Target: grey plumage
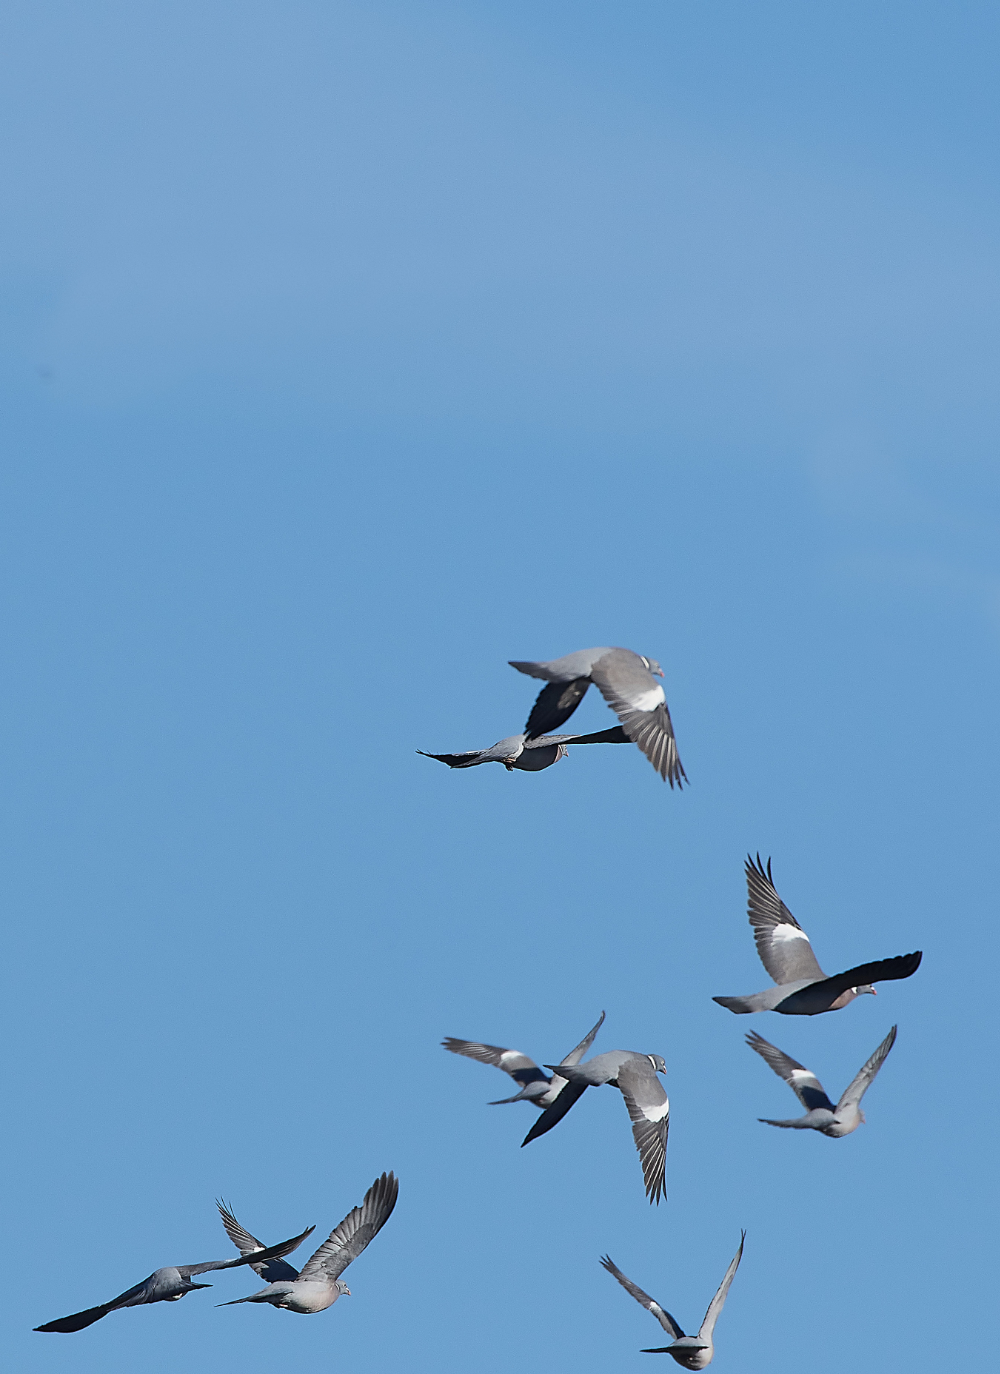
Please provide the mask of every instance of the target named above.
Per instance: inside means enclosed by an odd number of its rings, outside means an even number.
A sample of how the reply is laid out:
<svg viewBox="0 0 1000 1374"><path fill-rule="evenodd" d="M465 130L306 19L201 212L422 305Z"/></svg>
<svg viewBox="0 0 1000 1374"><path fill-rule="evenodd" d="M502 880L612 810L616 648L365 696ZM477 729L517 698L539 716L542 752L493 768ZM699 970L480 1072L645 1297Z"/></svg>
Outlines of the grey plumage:
<svg viewBox="0 0 1000 1374"><path fill-rule="evenodd" d="M551 766L566 756L569 744L630 743L629 738L620 726L603 731L579 735L544 735L534 739L524 733L506 738L486 749L439 755L418 749L417 754L443 762L451 768L468 768L491 762L502 763L508 771L540 771Z"/></svg>
<svg viewBox="0 0 1000 1374"><path fill-rule="evenodd" d="M837 1103L833 1104L812 1072L754 1032L747 1034L746 1041L793 1090L806 1111L806 1115L800 1118L780 1120L758 1118L766 1124L795 1129L813 1129L833 1138L839 1138L851 1133L866 1120L860 1105L861 1100L875 1078L896 1040L897 1027L893 1026L888 1034L858 1072Z"/></svg>
<svg viewBox="0 0 1000 1374"><path fill-rule="evenodd" d="M441 1045L449 1051L501 1069L520 1085L520 1091L512 1097L494 1101L488 1105L503 1105L519 1101L528 1101L542 1109L551 1105L566 1085L566 1079L556 1071L551 1078L532 1060L521 1052L479 1042L471 1042L446 1036ZM560 1066L577 1064L592 1044L605 1018L603 1010L599 1020L583 1039L561 1062Z"/></svg>
<svg viewBox="0 0 1000 1374"><path fill-rule="evenodd" d="M741 1260L746 1234L742 1231L740 1245L707 1311L696 1337L686 1336L676 1319L664 1308L622 1273L608 1256L601 1257L601 1264L633 1297L655 1317L672 1340L672 1344L666 1347L647 1349L641 1353L667 1353L686 1369L702 1370L710 1364L714 1356L714 1329L725 1302L731 1284Z"/></svg>
<svg viewBox="0 0 1000 1374"><path fill-rule="evenodd" d="M678 755L674 731L662 687L654 679L664 675L657 662L624 648L604 646L576 652L548 662L509 661L519 672L548 681L537 698L525 727L528 739L537 738L560 727L576 709L591 683L595 685L616 713L626 736L644 752L663 779L680 788L686 776Z"/></svg>
<svg viewBox="0 0 1000 1374"><path fill-rule="evenodd" d="M297 1279L299 1271L281 1259L262 1261L253 1257L266 1249L263 1243L246 1230L237 1220L230 1207L223 1200L217 1200L216 1204L221 1216L227 1234L242 1255L249 1257L249 1266L268 1283L283 1280Z"/></svg>
<svg viewBox="0 0 1000 1374"><path fill-rule="evenodd" d="M143 1281L106 1303L39 1326L35 1331L69 1333L84 1329L115 1310L162 1301L176 1301L195 1289L212 1286L190 1282L192 1277L209 1271L239 1267L251 1263L249 1255L242 1254L235 1259L211 1261L193 1265L169 1266L156 1270ZM292 1252L315 1228L310 1226L305 1232L276 1246L258 1252L257 1262L268 1262Z"/></svg>
<svg viewBox="0 0 1000 1374"><path fill-rule="evenodd" d="M622 1092L632 1124L634 1142L640 1155L647 1197L652 1204L665 1196L665 1167L669 1120L669 1101L657 1075L667 1071L662 1056L628 1051L611 1051L597 1056L583 1064L544 1067L559 1070L568 1081L554 1102L544 1110L522 1143L522 1147L551 1130L566 1114L588 1088L610 1084Z"/></svg>
<svg viewBox="0 0 1000 1374"><path fill-rule="evenodd" d="M238 1300L220 1306L248 1303L264 1303L300 1314L312 1314L329 1308L343 1295L350 1295L350 1289L339 1277L368 1245L391 1215L398 1197L398 1182L391 1172L382 1174L367 1192L361 1205L351 1211L309 1259L295 1278L269 1282L265 1288ZM251 1262L250 1255L255 1255L254 1266L265 1257L252 1250L238 1262ZM249 1240L255 1239L244 1233Z"/></svg>
<svg viewBox="0 0 1000 1374"><path fill-rule="evenodd" d="M749 855L745 864L748 889L748 915L759 955L776 986L756 994L733 997L716 996L712 999L738 1015L768 1010L791 1015L814 1015L841 1009L862 994L876 994L872 983L907 978L915 972L922 959L922 951L863 964L831 977L824 974L816 959L807 935L777 893L772 880L770 858L766 870L758 855L755 863Z"/></svg>

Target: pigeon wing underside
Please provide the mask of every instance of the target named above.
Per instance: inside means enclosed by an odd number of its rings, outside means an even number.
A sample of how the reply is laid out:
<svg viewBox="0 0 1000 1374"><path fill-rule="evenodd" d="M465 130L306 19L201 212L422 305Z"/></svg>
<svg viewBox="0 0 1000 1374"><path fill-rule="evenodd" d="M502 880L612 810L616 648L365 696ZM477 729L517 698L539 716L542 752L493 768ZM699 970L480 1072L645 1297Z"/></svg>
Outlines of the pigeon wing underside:
<svg viewBox="0 0 1000 1374"><path fill-rule="evenodd" d="M858 1105L878 1073L885 1059L895 1043L898 1028L894 1025L888 1034L851 1082L841 1097L837 1105L838 1112L847 1105Z"/></svg>
<svg viewBox="0 0 1000 1374"><path fill-rule="evenodd" d="M741 1242L737 1252L730 1264L719 1288L710 1304L698 1333L699 1338L711 1343L715 1325L722 1310L730 1287L741 1260L745 1241L745 1232L741 1232Z"/></svg>
<svg viewBox="0 0 1000 1374"><path fill-rule="evenodd" d="M574 713L587 691L590 684L589 677L580 677L567 682L550 682L540 692L534 704L525 727L527 735L533 739L558 729Z"/></svg>
<svg viewBox="0 0 1000 1374"><path fill-rule="evenodd" d="M299 1278L304 1281L322 1279L333 1283L363 1251L386 1222L394 1209L398 1194L398 1182L392 1173L383 1173L367 1192L361 1205L350 1212L311 1257L300 1272Z"/></svg>
<svg viewBox="0 0 1000 1374"><path fill-rule="evenodd" d="M818 1014L829 1010L840 995L849 989L878 982L900 980L913 976L920 964L923 952L917 951L909 954L863 964L805 987L782 1001L775 1009L784 1014Z"/></svg>
<svg viewBox="0 0 1000 1374"><path fill-rule="evenodd" d="M439 754L416 750L418 754L440 761L452 768L460 768L472 766L480 760L483 753L488 751L478 750L465 751L457 753Z"/></svg>
<svg viewBox="0 0 1000 1374"><path fill-rule="evenodd" d="M807 935L778 895L772 881L769 860L766 871L758 854L756 864L749 856L745 864L748 893L748 917L753 930L758 953L766 970L776 984L782 985L802 979L819 980L826 978L816 959Z"/></svg>
<svg viewBox="0 0 1000 1374"><path fill-rule="evenodd" d="M135 1285L107 1303L84 1310L35 1328L39 1332L71 1333L84 1329L141 1294L149 1278Z"/></svg>
<svg viewBox="0 0 1000 1374"><path fill-rule="evenodd" d="M589 1085L567 1082L553 1103L542 1112L522 1142L522 1147L551 1130L568 1112L584 1093Z"/></svg>

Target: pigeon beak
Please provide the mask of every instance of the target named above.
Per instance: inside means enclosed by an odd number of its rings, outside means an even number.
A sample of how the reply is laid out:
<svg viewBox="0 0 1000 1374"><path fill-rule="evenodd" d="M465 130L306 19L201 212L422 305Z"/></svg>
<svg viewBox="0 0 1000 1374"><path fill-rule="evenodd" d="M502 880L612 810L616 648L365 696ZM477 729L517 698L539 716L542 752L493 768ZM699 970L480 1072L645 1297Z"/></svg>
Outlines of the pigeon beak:
<svg viewBox="0 0 1000 1374"><path fill-rule="evenodd" d="M345 1288L344 1290L343 1288L343 1294L348 1296L352 1296L351 1291L349 1288Z"/></svg>
<svg viewBox="0 0 1000 1374"><path fill-rule="evenodd" d="M877 995L877 991L873 985L871 988L871 994L873 995Z"/></svg>

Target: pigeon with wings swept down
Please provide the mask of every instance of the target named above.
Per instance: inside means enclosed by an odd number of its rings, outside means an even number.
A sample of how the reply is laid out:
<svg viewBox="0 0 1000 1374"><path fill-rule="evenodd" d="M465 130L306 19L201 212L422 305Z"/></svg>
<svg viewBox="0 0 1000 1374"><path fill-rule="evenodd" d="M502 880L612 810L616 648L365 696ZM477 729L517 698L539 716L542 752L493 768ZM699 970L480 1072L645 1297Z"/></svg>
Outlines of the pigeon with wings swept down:
<svg viewBox="0 0 1000 1374"><path fill-rule="evenodd" d="M712 999L738 1015L768 1010L790 1015L813 1015L841 1009L862 994L875 994L874 982L905 979L915 973L922 959L921 951L863 964L828 978L817 962L808 937L777 893L772 881L770 858L765 869L758 854L756 863L748 856L745 866L748 889L748 913L760 958L776 986L756 994L731 997L716 996Z"/></svg>
<svg viewBox="0 0 1000 1374"><path fill-rule="evenodd" d="M807 1112L800 1118L779 1120L759 1118L761 1122L774 1126L798 1129L813 1129L835 1139L850 1134L866 1121L860 1106L861 1100L875 1078L896 1040L897 1027L893 1026L888 1034L859 1071L835 1105L829 1099L819 1081L812 1072L754 1032L747 1034L746 1041L792 1089Z"/></svg>
<svg viewBox="0 0 1000 1374"><path fill-rule="evenodd" d="M343 1295L350 1295L350 1289L340 1276L367 1246L389 1218L397 1201L399 1183L391 1172L380 1176L366 1193L362 1203L348 1214L294 1277L277 1278L268 1282L267 1287L243 1298L220 1306L250 1302L264 1303L300 1314L317 1313L331 1306ZM235 1218L226 1210L222 1219L230 1236L241 1251L248 1240L258 1247L259 1242L235 1222ZM244 1252L240 1263L250 1263L255 1269L265 1256L254 1249ZM236 1226L232 1231L226 1219L227 1215ZM258 1269L262 1277L268 1277L262 1269Z"/></svg>
<svg viewBox="0 0 1000 1374"><path fill-rule="evenodd" d="M544 1065L568 1080L553 1103L545 1109L523 1141L522 1147L550 1131L566 1114L587 1089L608 1084L617 1087L623 1095L632 1124L634 1142L640 1156L647 1196L651 1204L665 1197L665 1169L669 1119L669 1101L657 1075L667 1071L663 1056L626 1051L610 1051L577 1065Z"/></svg>
<svg viewBox="0 0 1000 1374"><path fill-rule="evenodd" d="M600 1262L634 1298L655 1317L673 1341L670 1346L644 1350L640 1353L667 1353L686 1369L702 1370L710 1364L714 1356L714 1329L725 1302L729 1289L742 1257L745 1235L743 1231L739 1248L710 1304L697 1336L687 1336L670 1313L623 1274L607 1255Z"/></svg>
<svg viewBox="0 0 1000 1374"><path fill-rule="evenodd" d="M617 715L627 738L636 743L665 781L680 788L687 779L679 758L672 723L662 687L655 679L664 675L658 663L623 647L600 647L579 651L548 662L509 661L520 673L548 681L537 698L526 725L527 738L533 739L559 728L573 713L593 682Z"/></svg>
<svg viewBox="0 0 1000 1374"><path fill-rule="evenodd" d="M503 1105L515 1102L527 1101L544 1110L554 1102L568 1081L556 1069L550 1077L532 1060L521 1052L488 1044L447 1037L441 1044L446 1050L498 1068L508 1074L519 1086L519 1092L511 1097L494 1101L488 1105ZM583 1039L561 1062L559 1067L576 1065L591 1046L605 1018L603 1010L599 1020Z"/></svg>

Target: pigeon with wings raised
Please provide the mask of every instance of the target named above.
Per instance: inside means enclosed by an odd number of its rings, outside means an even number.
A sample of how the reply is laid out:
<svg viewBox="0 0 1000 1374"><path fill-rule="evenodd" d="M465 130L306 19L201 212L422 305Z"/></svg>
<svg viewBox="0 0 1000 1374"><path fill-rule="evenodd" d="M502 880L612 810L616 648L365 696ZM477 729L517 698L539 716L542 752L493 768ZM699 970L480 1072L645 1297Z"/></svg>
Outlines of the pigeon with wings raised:
<svg viewBox="0 0 1000 1374"><path fill-rule="evenodd" d="M687 777L680 761L671 720L662 686L654 678L664 676L659 664L626 648L599 647L578 651L549 662L509 661L520 673L548 681L537 698L526 725L527 738L534 739L560 727L573 714L591 683L595 684L620 721L626 737L638 745L664 780L680 788Z"/></svg>
<svg viewBox="0 0 1000 1374"><path fill-rule="evenodd" d="M758 1119L771 1126L799 1129L813 1129L833 1138L840 1138L853 1132L866 1119L859 1103L875 1078L896 1040L897 1026L893 1027L851 1082L835 1106L831 1101L813 1073L754 1032L747 1034L746 1041L793 1090L806 1111L806 1115L793 1119L778 1120L763 1118Z"/></svg>
<svg viewBox="0 0 1000 1374"><path fill-rule="evenodd" d="M441 1043L446 1050L498 1068L508 1074L519 1086L519 1092L511 1097L494 1101L488 1105L503 1105L514 1102L527 1101L543 1110L553 1103L568 1081L556 1070L551 1077L531 1059L519 1051L482 1043L447 1037ZM559 1067L578 1064L593 1042L605 1018L603 1010L599 1020L583 1039L561 1062Z"/></svg>
<svg viewBox="0 0 1000 1374"><path fill-rule="evenodd" d="M86 1328L110 1313L120 1309L163 1301L177 1301L188 1293L211 1285L190 1282L192 1277L210 1271L237 1267L251 1263L250 1256L243 1254L236 1258L192 1265L163 1267L155 1271L143 1281L106 1303L48 1323L34 1330L44 1332L72 1333ZM256 1262L276 1261L294 1250L316 1228L310 1227L300 1235L268 1249L261 1248Z"/></svg>
<svg viewBox="0 0 1000 1374"><path fill-rule="evenodd" d="M770 858L765 870L758 854L756 863L748 856L745 865L748 890L748 913L760 958L776 986L756 994L731 997L716 996L712 999L738 1015L768 1010L791 1015L813 1015L841 1009L862 994L875 994L874 982L904 979L915 973L922 959L921 951L863 964L831 977L824 974L815 957L808 937L777 893L772 881Z"/></svg>
<svg viewBox="0 0 1000 1374"><path fill-rule="evenodd" d="M610 1051L578 1065L544 1065L568 1080L554 1102L544 1110L522 1143L522 1147L551 1130L566 1114L588 1088L610 1084L621 1091L630 1116L635 1144L640 1156L647 1197L658 1204L665 1191L665 1167L669 1120L669 1101L657 1075L667 1071L663 1056L627 1051Z"/></svg>
<svg viewBox="0 0 1000 1374"><path fill-rule="evenodd" d="M331 1306L343 1295L350 1295L350 1289L340 1276L367 1246L389 1218L397 1202L398 1182L391 1172L382 1174L367 1192L361 1205L353 1209L331 1233L294 1278L284 1278L269 1282L265 1288L243 1298L220 1306L250 1302L264 1303L300 1314L317 1313ZM260 1251L250 1250L237 1263L251 1263L254 1268L266 1257ZM226 1226L237 1247L242 1244ZM255 1239L244 1232L247 1241Z"/></svg>
<svg viewBox="0 0 1000 1374"><path fill-rule="evenodd" d="M506 738L486 749L439 755L418 749L417 754L443 762L451 768L468 768L491 762L502 763L508 771L540 771L551 766L567 755L569 744L626 743L631 742L621 726L598 732L581 735L544 735L533 739L524 733Z"/></svg>
<svg viewBox="0 0 1000 1374"><path fill-rule="evenodd" d="M671 1346L646 1349L642 1353L667 1353L686 1369L702 1370L710 1364L714 1356L714 1328L723 1308L729 1289L742 1257L745 1235L743 1231L739 1248L710 1304L697 1336L687 1336L670 1313L623 1274L608 1256L604 1256L600 1262L634 1298L656 1318L668 1335L673 1338Z"/></svg>

